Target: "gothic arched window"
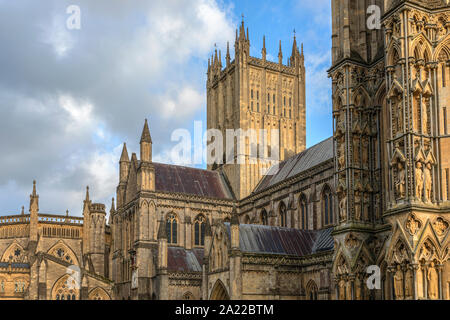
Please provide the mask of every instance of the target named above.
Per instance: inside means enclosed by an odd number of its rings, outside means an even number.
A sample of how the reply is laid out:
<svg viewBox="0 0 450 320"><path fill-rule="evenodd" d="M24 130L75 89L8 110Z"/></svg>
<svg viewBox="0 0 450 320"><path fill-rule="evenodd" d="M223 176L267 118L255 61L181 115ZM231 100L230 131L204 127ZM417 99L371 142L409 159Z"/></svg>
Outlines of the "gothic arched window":
<svg viewBox="0 0 450 320"><path fill-rule="evenodd" d="M322 196L323 206L323 216L324 226L326 226L332 223L333 221L333 212L332 207L333 209L332 194L330 189L327 185L324 189Z"/></svg>
<svg viewBox="0 0 450 320"><path fill-rule="evenodd" d="M281 202L279 212L280 210L280 226L283 227L287 227L287 212L286 207L284 203L285 202Z"/></svg>
<svg viewBox="0 0 450 320"><path fill-rule="evenodd" d="M261 213L261 223L264 225L268 225L268 217L267 213L265 209L263 209Z"/></svg>
<svg viewBox="0 0 450 320"><path fill-rule="evenodd" d="M171 213L167 216L166 224L166 228L168 241L169 244L176 244L177 242L177 218L175 214Z"/></svg>
<svg viewBox="0 0 450 320"><path fill-rule="evenodd" d="M300 213L301 229L306 230L308 227L308 214L307 201L306 197L302 194L300 198L300 206L299 204L300 209Z"/></svg>
<svg viewBox="0 0 450 320"><path fill-rule="evenodd" d="M204 245L205 233L206 218L202 215L198 215L194 222L194 242L196 246L202 246Z"/></svg>

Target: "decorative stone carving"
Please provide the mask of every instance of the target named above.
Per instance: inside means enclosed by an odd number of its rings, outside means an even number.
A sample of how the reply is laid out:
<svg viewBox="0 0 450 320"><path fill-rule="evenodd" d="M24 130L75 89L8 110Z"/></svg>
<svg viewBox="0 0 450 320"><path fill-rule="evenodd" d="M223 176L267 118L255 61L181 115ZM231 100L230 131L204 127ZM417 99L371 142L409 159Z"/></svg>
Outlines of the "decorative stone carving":
<svg viewBox="0 0 450 320"><path fill-rule="evenodd" d="M350 233L346 236L345 240L345 244L347 248L352 249L356 247L359 243L361 241L355 236L351 233Z"/></svg>
<svg viewBox="0 0 450 320"><path fill-rule="evenodd" d="M341 199L339 203L339 213L340 219L341 221L345 221L347 218L347 197L343 192L341 198Z"/></svg>
<svg viewBox="0 0 450 320"><path fill-rule="evenodd" d="M395 298L398 300L403 300L404 296L403 289L403 272L400 265L397 265L397 267L396 271L394 275L394 286Z"/></svg>
<svg viewBox="0 0 450 320"><path fill-rule="evenodd" d="M431 202L432 192L432 168L431 163L427 163L424 171L425 189L425 199L427 202Z"/></svg>
<svg viewBox="0 0 450 320"><path fill-rule="evenodd" d="M417 199L422 200L423 194L424 179L422 167L422 163L417 161L415 170L416 188L416 198L419 198Z"/></svg>
<svg viewBox="0 0 450 320"><path fill-rule="evenodd" d="M435 267L435 263L431 262L430 266L429 266L427 274L428 286L428 298L431 299L438 299L438 274Z"/></svg>
<svg viewBox="0 0 450 320"><path fill-rule="evenodd" d="M404 165L402 162L398 162L397 165L397 181L395 182L395 186L397 198L401 199L405 197L406 191L406 176L405 172Z"/></svg>
<svg viewBox="0 0 450 320"><path fill-rule="evenodd" d="M435 230L438 235L441 236L445 234L448 229L449 225L449 223L442 218L440 217L439 216L433 224Z"/></svg>
<svg viewBox="0 0 450 320"><path fill-rule="evenodd" d="M412 289L413 281L413 273L411 269L409 268L408 268L405 274L405 299L412 299L413 297L413 287Z"/></svg>
<svg viewBox="0 0 450 320"><path fill-rule="evenodd" d="M405 226L407 230L411 235L415 235L421 227L422 225L421 221L418 219L412 214L410 214L405 224Z"/></svg>
<svg viewBox="0 0 450 320"><path fill-rule="evenodd" d="M354 198L355 204L355 219L359 221L360 219L361 221L361 193L359 190L355 190Z"/></svg>

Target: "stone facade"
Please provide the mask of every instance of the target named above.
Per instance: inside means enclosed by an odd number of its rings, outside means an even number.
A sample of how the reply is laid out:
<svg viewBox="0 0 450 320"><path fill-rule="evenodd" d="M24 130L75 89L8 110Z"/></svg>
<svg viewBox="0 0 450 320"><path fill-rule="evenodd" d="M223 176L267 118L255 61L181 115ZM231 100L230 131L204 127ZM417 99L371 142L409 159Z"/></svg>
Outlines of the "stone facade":
<svg viewBox="0 0 450 320"><path fill-rule="evenodd" d="M87 299L108 300L112 298L112 283L109 279L109 264L108 259L111 239L109 229L105 220L105 206L101 204L93 204L89 199L89 192L87 191L84 203L83 218L66 215L39 214L39 197L36 192L36 186L34 182L33 191L30 197L30 207L29 214L24 214L24 207L21 214L10 216L2 216L0 220L0 251L2 255L0 262L0 299L66 300Z"/></svg>
<svg viewBox="0 0 450 320"><path fill-rule="evenodd" d="M147 121L141 135L139 160L134 152L130 159L125 143L121 157L116 209L113 202L107 226L103 204L92 204L87 193L82 218L38 214L38 197L34 187L30 203L30 214L2 217L0 221L0 298L60 299L68 279L67 268L73 265L80 267L82 279L80 288L70 292L70 298L93 299L326 299L349 300L372 299L450 299L449 226L450 222L449 181L450 136L447 129L450 76L449 2L445 1L332 0L332 66L328 72L332 82L333 108L333 136L305 150L305 73L303 51L298 50L295 37L289 65L282 65L283 56L280 48L278 64L267 61L264 44L261 60L249 56L250 39L243 22L236 36L234 62L227 49L225 69L217 52L209 62L207 86L208 129L217 129L226 137L225 129L280 129L281 135L277 145L281 163L271 167L265 162L251 163L248 145L233 156L246 160L240 164L222 164L220 155L209 154L218 160L205 170L155 163L152 159L152 141ZM381 29L369 29L363 15L370 3L382 8ZM371 291L366 285L368 266L379 266L381 287Z"/></svg>

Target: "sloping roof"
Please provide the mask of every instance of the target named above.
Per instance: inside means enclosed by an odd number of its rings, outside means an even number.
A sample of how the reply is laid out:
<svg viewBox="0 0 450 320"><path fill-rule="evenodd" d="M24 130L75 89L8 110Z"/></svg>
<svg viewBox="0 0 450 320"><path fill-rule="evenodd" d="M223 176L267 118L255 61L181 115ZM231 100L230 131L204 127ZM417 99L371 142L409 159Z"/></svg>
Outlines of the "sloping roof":
<svg viewBox="0 0 450 320"><path fill-rule="evenodd" d="M201 268L203 258L204 250L200 248L195 248L188 250L184 248L178 247L168 247L168 271L173 272L202 272L202 266Z"/></svg>
<svg viewBox="0 0 450 320"><path fill-rule="evenodd" d="M331 250L335 247L331 232L333 228L329 228L320 230L302 230L272 226L240 224L239 228L240 234L240 251L249 253L270 254L304 256L324 251ZM230 227L229 223L225 223L229 233Z"/></svg>
<svg viewBox="0 0 450 320"><path fill-rule="evenodd" d="M232 199L232 195L223 176L219 172L193 168L159 163L153 163L155 170L155 191L191 194L204 197L224 199Z"/></svg>
<svg viewBox="0 0 450 320"><path fill-rule="evenodd" d="M286 160L272 167L264 177L256 188L254 192L258 192L274 185L284 180L292 177L321 163L333 158L333 137L331 137L309 148Z"/></svg>

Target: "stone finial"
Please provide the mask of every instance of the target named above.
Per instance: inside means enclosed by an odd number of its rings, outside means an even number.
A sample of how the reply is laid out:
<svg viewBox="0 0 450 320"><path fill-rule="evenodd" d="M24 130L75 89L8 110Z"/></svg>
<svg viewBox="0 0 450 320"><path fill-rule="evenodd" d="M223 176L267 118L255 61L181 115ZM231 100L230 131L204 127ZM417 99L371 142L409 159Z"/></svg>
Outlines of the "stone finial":
<svg viewBox="0 0 450 320"><path fill-rule="evenodd" d="M149 128L147 119L145 119L145 122L140 142L143 143L143 142L152 143L152 141Z"/></svg>

